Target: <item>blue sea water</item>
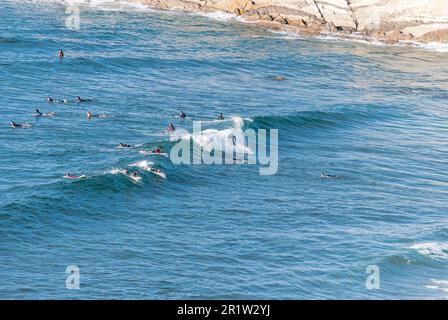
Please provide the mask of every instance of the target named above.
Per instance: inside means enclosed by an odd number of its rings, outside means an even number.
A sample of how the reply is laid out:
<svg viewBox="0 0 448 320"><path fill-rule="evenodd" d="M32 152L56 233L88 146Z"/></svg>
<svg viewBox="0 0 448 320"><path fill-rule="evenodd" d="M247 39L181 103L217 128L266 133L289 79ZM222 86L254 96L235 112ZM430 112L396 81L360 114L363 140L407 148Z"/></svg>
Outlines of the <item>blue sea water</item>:
<svg viewBox="0 0 448 320"><path fill-rule="evenodd" d="M104 299L108 298L147 299L262 299L266 298L285 299L442 299L448 297L448 53L426 51L415 47L378 45L330 39L305 38L276 33L230 19L148 9L125 5L81 6L80 30L66 29L66 3L0 0L0 133L2 144L0 169L0 299ZM192 131L192 119L213 120L222 112L228 120L208 123L206 128L220 132L242 121L243 128L279 130L279 167L276 175L260 177L258 165L174 165L169 158L144 156L136 151L161 145L165 151L174 146L162 132L168 123ZM142 180L137 184L115 171L146 159L166 173L166 180L141 170ZM80 290L66 289L66 266L77 265L80 271ZM368 291L366 284L368 265L379 266L381 288ZM57 112L54 118L32 118L36 106L44 112ZM86 179L73 181L61 179L66 172L87 175ZM71 99L68 104L44 102L47 96ZM121 142L140 145L134 150L121 150L114 147ZM31 125L26 129L10 129L9 120ZM71 101L77 96L94 98L91 103L76 104ZM337 179L320 179L320 171L341 176ZM182 109L190 117L182 122L174 116ZM86 111L109 116L86 120ZM66 53L62 62L56 57L59 48ZM285 81L272 81L277 74L285 77Z"/></svg>

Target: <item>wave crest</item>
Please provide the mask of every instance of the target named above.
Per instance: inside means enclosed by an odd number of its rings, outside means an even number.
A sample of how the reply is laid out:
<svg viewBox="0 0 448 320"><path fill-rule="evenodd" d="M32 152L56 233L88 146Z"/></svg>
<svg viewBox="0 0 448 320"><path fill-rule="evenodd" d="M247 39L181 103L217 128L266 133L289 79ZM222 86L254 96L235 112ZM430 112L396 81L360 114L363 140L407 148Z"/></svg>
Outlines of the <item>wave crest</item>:
<svg viewBox="0 0 448 320"><path fill-rule="evenodd" d="M424 243L420 243L412 245L410 248L416 251L420 254L428 257L433 259L442 260L447 260L448 258L448 243L442 242L426 242Z"/></svg>

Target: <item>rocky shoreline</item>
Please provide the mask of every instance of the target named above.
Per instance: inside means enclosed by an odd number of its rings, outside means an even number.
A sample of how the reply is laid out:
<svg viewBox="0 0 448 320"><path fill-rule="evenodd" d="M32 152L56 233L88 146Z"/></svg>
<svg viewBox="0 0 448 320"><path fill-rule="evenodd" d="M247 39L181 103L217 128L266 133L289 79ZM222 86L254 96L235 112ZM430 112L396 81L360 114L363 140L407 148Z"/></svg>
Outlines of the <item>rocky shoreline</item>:
<svg viewBox="0 0 448 320"><path fill-rule="evenodd" d="M292 32L307 35L316 35L324 33L331 33L343 37L349 37L353 35L359 35L392 44L402 41L411 41L423 43L438 42L448 43L448 0L295 0L130 0L159 9L174 9L205 13L224 12L235 14L244 20L267 28Z"/></svg>

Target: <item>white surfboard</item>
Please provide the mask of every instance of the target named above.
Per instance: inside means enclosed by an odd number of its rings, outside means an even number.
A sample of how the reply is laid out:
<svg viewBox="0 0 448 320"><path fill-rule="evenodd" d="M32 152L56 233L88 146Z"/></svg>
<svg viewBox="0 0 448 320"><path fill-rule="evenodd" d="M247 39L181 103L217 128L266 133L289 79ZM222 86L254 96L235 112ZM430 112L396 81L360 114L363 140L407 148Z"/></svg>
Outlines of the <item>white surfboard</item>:
<svg viewBox="0 0 448 320"><path fill-rule="evenodd" d="M163 156L168 157L168 153L157 153L152 151L148 151L143 150L139 151L140 154L145 155L146 155Z"/></svg>
<svg viewBox="0 0 448 320"><path fill-rule="evenodd" d="M133 146L125 146L117 145L116 148L119 149L131 149L135 147Z"/></svg>
<svg viewBox="0 0 448 320"><path fill-rule="evenodd" d="M81 179L85 179L86 177L85 175L77 176L70 176L66 175L62 177L65 179L76 180Z"/></svg>
<svg viewBox="0 0 448 320"><path fill-rule="evenodd" d="M164 179L166 179L166 174L159 170L158 172L156 169L146 166L147 167L142 167L142 169L160 177Z"/></svg>
<svg viewBox="0 0 448 320"><path fill-rule="evenodd" d="M39 114L33 114L34 117L53 117L57 114L53 112L49 112L51 113Z"/></svg>
<svg viewBox="0 0 448 320"><path fill-rule="evenodd" d="M137 183L140 181L141 181L142 178L140 176L136 176L136 177L132 175L127 175L131 180Z"/></svg>
<svg viewBox="0 0 448 320"><path fill-rule="evenodd" d="M166 179L166 177L165 173L164 173L160 171L158 172L154 169L150 169L149 171L154 174L164 179Z"/></svg>

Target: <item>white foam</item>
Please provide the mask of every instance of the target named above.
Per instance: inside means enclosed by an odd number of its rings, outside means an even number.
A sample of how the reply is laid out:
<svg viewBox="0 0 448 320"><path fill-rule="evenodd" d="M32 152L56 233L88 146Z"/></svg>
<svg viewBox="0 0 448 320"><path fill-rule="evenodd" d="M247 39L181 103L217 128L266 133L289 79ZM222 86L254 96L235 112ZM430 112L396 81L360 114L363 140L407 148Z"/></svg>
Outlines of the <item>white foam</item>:
<svg viewBox="0 0 448 320"><path fill-rule="evenodd" d="M213 120L201 120L200 122L204 124L222 123L226 121L227 120L222 120L217 119Z"/></svg>
<svg viewBox="0 0 448 320"><path fill-rule="evenodd" d="M381 46L386 46L391 45L386 43L378 40L371 39L361 35L355 34L354 34L344 37L339 36L335 34L325 33L322 34L315 37L315 38L320 40L341 41L352 42L370 45Z"/></svg>
<svg viewBox="0 0 448 320"><path fill-rule="evenodd" d="M448 43L433 42L429 43L421 43L413 41L402 40L395 44L391 44L387 43L360 35L353 34L346 37L340 37L334 34L322 34L315 37L321 40L340 41L340 40L344 41L355 42L369 45L382 46L395 46L402 47L406 46L424 50L433 52L448 53Z"/></svg>
<svg viewBox="0 0 448 320"><path fill-rule="evenodd" d="M280 36L281 39L290 39L294 40L303 38L300 34L295 32L283 30L278 30L268 29L270 32Z"/></svg>
<svg viewBox="0 0 448 320"><path fill-rule="evenodd" d="M431 279L431 284L426 286L427 288L432 289L439 290L444 292L448 292L448 281L446 280L439 280Z"/></svg>
<svg viewBox="0 0 448 320"><path fill-rule="evenodd" d="M137 183L143 179L139 176L133 176L133 174L132 173L128 173L127 170L123 169L117 169L115 168L109 171L108 172L108 173L113 174L121 174L132 180L133 182Z"/></svg>
<svg viewBox="0 0 448 320"><path fill-rule="evenodd" d="M154 163L150 161L146 160L142 160L144 161L139 161L135 163L133 163L128 166L132 167L138 167L144 169L149 169Z"/></svg>
<svg viewBox="0 0 448 320"><path fill-rule="evenodd" d="M210 19L219 21L224 22L235 20L237 20L237 15L230 13L229 13L218 11L214 12L207 13L205 12L200 12L194 13L194 14L206 17Z"/></svg>
<svg viewBox="0 0 448 320"><path fill-rule="evenodd" d="M134 167L138 167L144 170L154 174L164 179L166 179L166 174L160 171L157 171L150 166L154 164L152 162L147 160L143 160L132 164L128 166Z"/></svg>
<svg viewBox="0 0 448 320"><path fill-rule="evenodd" d="M242 137L238 138L244 125L244 118L237 116L232 116L231 119L233 126L222 130L216 129L207 129L198 134L191 134L182 136L182 139L192 139L194 143L206 151L210 152L213 150L225 152L235 152L238 154L244 154L253 155L254 153L250 148L245 145L245 139ZM237 136L236 145L233 144L232 135Z"/></svg>
<svg viewBox="0 0 448 320"><path fill-rule="evenodd" d="M438 242L424 242L426 243L422 243L416 244L410 247L411 249L416 250L419 254L427 256L431 258L436 259L444 260L448 259L448 243Z"/></svg>
<svg viewBox="0 0 448 320"><path fill-rule="evenodd" d="M167 153L158 153L151 151L140 150L139 153L139 154L151 156L160 156L167 157L170 155Z"/></svg>
<svg viewBox="0 0 448 320"><path fill-rule="evenodd" d="M409 45L420 49L433 52L448 53L448 43L430 42L432 43L420 43L412 41L402 41L399 43Z"/></svg>
<svg viewBox="0 0 448 320"><path fill-rule="evenodd" d="M243 118L239 116L232 116L231 118L233 122L235 130L236 129L242 129L244 125L244 118Z"/></svg>
<svg viewBox="0 0 448 320"><path fill-rule="evenodd" d="M107 172L107 173L114 174L124 174L125 172L125 170L120 168L121 169L114 168L108 171Z"/></svg>

